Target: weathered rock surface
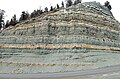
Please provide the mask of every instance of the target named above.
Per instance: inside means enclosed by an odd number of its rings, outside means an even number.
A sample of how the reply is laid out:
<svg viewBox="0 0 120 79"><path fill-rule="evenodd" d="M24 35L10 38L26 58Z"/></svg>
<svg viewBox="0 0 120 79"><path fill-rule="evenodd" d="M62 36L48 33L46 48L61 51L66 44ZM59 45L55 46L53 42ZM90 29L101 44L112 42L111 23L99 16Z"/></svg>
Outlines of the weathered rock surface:
<svg viewBox="0 0 120 79"><path fill-rule="evenodd" d="M49 72L55 72L72 71L79 70L83 69L96 68L113 65L117 65L120 64L120 63L118 63L120 57L119 52L120 54L120 23L116 20L112 14L113 13L99 3L95 2L86 2L80 4L74 5L68 8L62 9L59 11L52 13L46 14L46 16L34 18L18 24L16 26L10 27L0 32L0 38L0 73L28 73ZM114 59L115 55L117 57ZM85 57L83 56L86 55Z"/></svg>

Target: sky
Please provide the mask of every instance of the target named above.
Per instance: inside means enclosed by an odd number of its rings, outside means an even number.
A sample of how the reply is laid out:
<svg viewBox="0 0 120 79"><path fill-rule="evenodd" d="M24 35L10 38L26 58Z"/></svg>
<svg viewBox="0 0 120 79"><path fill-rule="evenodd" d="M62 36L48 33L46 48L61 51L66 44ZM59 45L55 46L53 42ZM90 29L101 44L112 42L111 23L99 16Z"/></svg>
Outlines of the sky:
<svg viewBox="0 0 120 79"><path fill-rule="evenodd" d="M5 20L10 20L10 17L11 19L13 15L16 14L18 19L20 16L22 11L28 11L30 13L35 10L37 9L41 9L39 8L44 9L46 7L50 7L51 5L55 7L57 3L58 4L59 4L60 6L62 1L65 2L65 0L0 0L0 9L5 10L6 14L5 12ZM108 0L110 3L112 7L112 10L111 10L116 19L120 22L120 16L119 15L120 11L119 7L120 7L119 1L120 2L119 0L113 1L115 0ZM99 2L103 5L105 4L103 3L107 0L82 0L82 2L86 2L93 1Z"/></svg>

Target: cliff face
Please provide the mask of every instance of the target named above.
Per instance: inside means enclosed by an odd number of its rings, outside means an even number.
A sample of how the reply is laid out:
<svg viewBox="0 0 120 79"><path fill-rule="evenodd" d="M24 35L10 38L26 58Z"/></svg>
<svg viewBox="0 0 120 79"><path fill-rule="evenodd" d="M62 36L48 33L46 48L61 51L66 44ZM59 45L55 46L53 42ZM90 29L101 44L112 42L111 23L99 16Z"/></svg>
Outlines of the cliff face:
<svg viewBox="0 0 120 79"><path fill-rule="evenodd" d="M20 23L13 27L10 27L4 30L0 33L0 56L4 59L0 59L0 63L4 65L4 67L8 67L5 65L9 63L8 68L12 70L8 73L26 73L47 72L51 72L66 71L86 69L89 67L84 68L83 65L97 68L98 64L94 66L93 65L92 60L91 58L91 62L82 64L71 60L71 56L74 60L74 58L73 54L76 53L79 55L86 53L90 54L87 56L92 56L92 54L98 55L100 51L101 52L105 54L103 55L107 55L107 53L111 53L115 52L116 53L120 53L120 24L114 17L110 11L99 3L95 2L85 2L87 3L83 3L75 5L74 5L68 8L62 9L59 11L52 13L46 14L46 16L40 16L36 18ZM106 65L100 65L100 67L107 66L107 57L106 59ZM60 57L65 56L62 61L61 57L60 60L56 57ZM24 68L20 70L23 67L28 67L28 70L24 70ZM77 67L82 66L82 68L75 69L76 65ZM5 70L4 71L0 71L0 73L7 73ZM39 68L43 68L44 69L35 69L35 66ZM97 60L101 59L98 57L95 62L98 63ZM29 69L33 69L37 71L30 71ZM66 56L68 59L68 63L66 60ZM71 65L72 62L69 61L72 61L75 63ZM67 55L65 55L69 53L70 57ZM42 58L37 58L37 56L39 56ZM109 65L115 65L111 61L112 64ZM79 61L83 62L84 62L84 58L83 61L81 60ZM66 68L65 71L62 67ZM73 66L73 69L71 69L71 66ZM51 71L50 68L54 68ZM17 69L12 68L10 67L14 67ZM26 60L27 56L29 58ZM48 66L45 69L44 67ZM84 56L83 54L81 57ZM30 66L31 64L32 68ZM18 58L20 59L15 59ZM87 61L90 59L86 60ZM118 64L120 63L115 63Z"/></svg>
<svg viewBox="0 0 120 79"><path fill-rule="evenodd" d="M36 44L43 43L51 44L62 43L81 43L97 45L104 46L104 45L114 47L120 47L119 43L120 39L120 25L118 21L116 21L111 12L106 8L98 3L92 2L85 2L87 3L77 4L79 5L74 5L66 9L63 9L57 12L48 14L46 16L42 17L38 17L32 20L29 20L25 22L16 25L16 26L8 28L0 33L2 39L0 39L0 43L3 44L31 44L38 43ZM87 41L84 41L85 40Z"/></svg>

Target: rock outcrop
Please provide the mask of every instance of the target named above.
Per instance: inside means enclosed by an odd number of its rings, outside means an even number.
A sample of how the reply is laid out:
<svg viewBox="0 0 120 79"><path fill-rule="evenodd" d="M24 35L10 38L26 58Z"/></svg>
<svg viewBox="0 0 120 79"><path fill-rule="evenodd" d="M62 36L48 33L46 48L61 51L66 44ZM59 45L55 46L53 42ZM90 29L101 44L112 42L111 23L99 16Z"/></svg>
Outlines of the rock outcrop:
<svg viewBox="0 0 120 79"><path fill-rule="evenodd" d="M62 9L59 11L52 13L47 14L44 16L40 16L20 23L15 26L10 27L2 31L1 30L0 37L0 64L2 64L0 67L0 73L28 73L49 72L71 71L72 71L84 69L88 69L93 67L96 68L111 65L116 65L120 63L116 63L108 64L109 58L108 60L100 59L103 57L99 57L94 60L94 58L89 62L89 59L85 61L84 59L80 59L79 57L75 57L74 59L74 55L79 55L82 57L93 57L98 55L102 53L107 56L109 52L111 55L115 55L111 53L120 53L120 23L115 19L110 10L103 6L99 3L95 2L84 2L86 3L81 3L76 5L70 6L72 7ZM107 62L103 65L98 66L98 62ZM79 61L75 61L79 59L81 60ZM97 63L97 65L93 64ZM9 72L6 71L9 70ZM68 63L67 61L68 58ZM81 67L78 66L83 66ZM26 70L24 69L27 68Z"/></svg>

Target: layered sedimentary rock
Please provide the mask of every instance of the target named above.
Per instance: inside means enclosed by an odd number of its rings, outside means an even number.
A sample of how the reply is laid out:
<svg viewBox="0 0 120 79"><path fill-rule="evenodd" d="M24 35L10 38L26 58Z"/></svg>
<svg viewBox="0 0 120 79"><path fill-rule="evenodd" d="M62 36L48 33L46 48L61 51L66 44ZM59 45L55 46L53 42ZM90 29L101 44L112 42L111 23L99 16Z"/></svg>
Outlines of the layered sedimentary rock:
<svg viewBox="0 0 120 79"><path fill-rule="evenodd" d="M0 58L1 56L0 63L0 73L28 73L49 72L55 72L72 71L84 69L96 68L101 67L120 64L120 63L116 62L119 61L120 45L120 23L115 19L110 10L103 6L99 3L95 2L87 2L83 3L79 3L81 4L74 5L68 8L64 8L59 11L50 13L45 15L46 16L40 16L20 23L15 26L10 27L0 32ZM114 57L119 57L115 59L114 58ZM9 70L9 72L6 71ZM117 61L115 62L112 61Z"/></svg>

